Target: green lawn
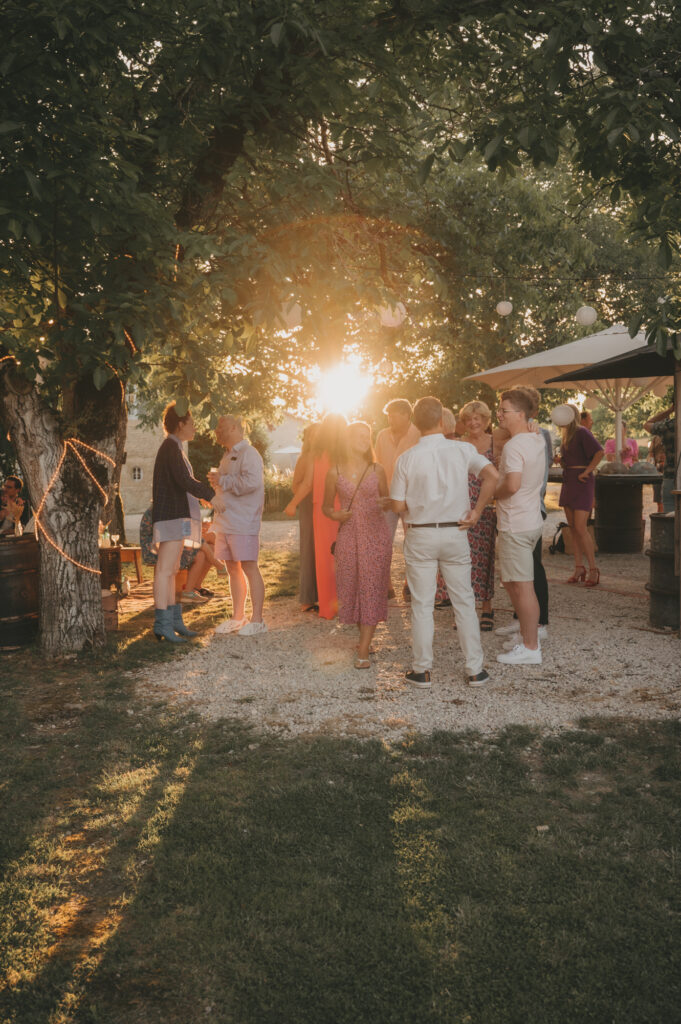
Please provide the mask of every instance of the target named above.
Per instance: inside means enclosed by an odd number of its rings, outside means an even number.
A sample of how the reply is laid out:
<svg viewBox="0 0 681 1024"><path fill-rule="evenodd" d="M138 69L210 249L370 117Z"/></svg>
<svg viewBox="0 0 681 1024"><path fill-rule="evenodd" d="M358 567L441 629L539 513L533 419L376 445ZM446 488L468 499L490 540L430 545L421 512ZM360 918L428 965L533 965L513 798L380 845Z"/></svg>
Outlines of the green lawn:
<svg viewBox="0 0 681 1024"><path fill-rule="evenodd" d="M206 1020L239 1024L430 1022L489 1024L501 1022L671 1022L681 1020L681 890L679 879L681 756L680 725L592 721L571 732L549 737L514 727L493 741L471 734L411 738L395 745L328 738L284 740L257 734L234 720L212 724L134 700L134 670L179 655L143 636L133 641L124 630L106 652L46 665L34 651L5 656L2 689L0 853L3 859L0 1022L24 1023L187 1024Z"/></svg>

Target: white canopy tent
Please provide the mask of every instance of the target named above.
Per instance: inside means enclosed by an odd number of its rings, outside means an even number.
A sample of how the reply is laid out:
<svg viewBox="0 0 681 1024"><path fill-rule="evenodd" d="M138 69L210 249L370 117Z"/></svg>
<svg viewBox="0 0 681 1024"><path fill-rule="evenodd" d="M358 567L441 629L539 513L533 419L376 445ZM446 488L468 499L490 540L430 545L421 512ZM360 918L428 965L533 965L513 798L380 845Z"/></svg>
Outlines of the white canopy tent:
<svg viewBox="0 0 681 1024"><path fill-rule="evenodd" d="M616 453L622 449L622 413L647 393L672 383L673 376L617 378L598 380L585 379L564 381L551 385L546 382L562 374L588 367L593 364L629 353L635 347L645 345L645 336L641 332L632 340L625 325L619 324L599 332L555 348L547 350L471 375L465 379L482 381L497 391L524 384L539 388L551 386L578 390L594 398L615 413L616 429Z"/></svg>

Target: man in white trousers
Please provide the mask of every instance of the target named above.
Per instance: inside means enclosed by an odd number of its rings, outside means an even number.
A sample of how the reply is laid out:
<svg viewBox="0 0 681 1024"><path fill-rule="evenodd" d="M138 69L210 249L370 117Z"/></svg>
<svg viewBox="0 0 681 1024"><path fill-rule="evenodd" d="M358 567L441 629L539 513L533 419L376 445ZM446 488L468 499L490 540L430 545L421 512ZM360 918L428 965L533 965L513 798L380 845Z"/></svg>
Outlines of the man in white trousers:
<svg viewBox="0 0 681 1024"><path fill-rule="evenodd" d="M394 512L404 515L405 529L404 555L411 600L413 662L405 677L416 687L429 688L431 684L434 627L433 612L438 566L444 577L452 604L465 665L465 680L472 686L482 686L490 679L483 667L483 654L471 578L471 562L467 530L474 525L493 496L498 477L495 467L470 444L446 439L443 434L442 405L434 396L419 399L414 408L413 418L421 436L417 444L397 458L390 491ZM469 508L468 472L478 475L482 482L479 498L474 509Z"/></svg>

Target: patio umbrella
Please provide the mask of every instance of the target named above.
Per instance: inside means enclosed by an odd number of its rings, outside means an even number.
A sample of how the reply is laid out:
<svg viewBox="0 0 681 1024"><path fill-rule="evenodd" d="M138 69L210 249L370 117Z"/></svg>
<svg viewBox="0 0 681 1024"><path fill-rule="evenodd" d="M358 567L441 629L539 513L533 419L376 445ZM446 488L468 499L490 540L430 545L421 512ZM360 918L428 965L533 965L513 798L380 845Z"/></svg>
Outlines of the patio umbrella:
<svg viewBox="0 0 681 1024"><path fill-rule="evenodd" d="M487 384L495 390L504 389L523 384L538 387L545 387L547 379L626 353L637 342L642 346L646 339L641 332L632 340L625 325L620 324L575 341L530 355L514 361L468 376L465 380L478 380Z"/></svg>
<svg viewBox="0 0 681 1024"><path fill-rule="evenodd" d="M670 385L674 380L676 362L670 343L666 352L661 356L654 346L639 346L617 356L547 379L545 383L573 387L598 397L599 401L615 412L616 424L616 452L620 451L622 444L622 412L641 398L644 394L660 385ZM677 393L676 404L680 400Z"/></svg>
<svg viewBox="0 0 681 1024"><path fill-rule="evenodd" d="M645 379L634 378L623 381L615 376L595 379L582 371L606 361L611 362L632 354L632 345L638 343L637 351L645 347L645 335L641 332L632 340L625 325L619 324L577 340L470 376L464 379L483 381L496 390L523 384L541 388L555 382L560 386L573 388L591 395L615 413L616 435L616 452L620 451L622 444L622 413L673 371L673 369L661 375L645 374Z"/></svg>

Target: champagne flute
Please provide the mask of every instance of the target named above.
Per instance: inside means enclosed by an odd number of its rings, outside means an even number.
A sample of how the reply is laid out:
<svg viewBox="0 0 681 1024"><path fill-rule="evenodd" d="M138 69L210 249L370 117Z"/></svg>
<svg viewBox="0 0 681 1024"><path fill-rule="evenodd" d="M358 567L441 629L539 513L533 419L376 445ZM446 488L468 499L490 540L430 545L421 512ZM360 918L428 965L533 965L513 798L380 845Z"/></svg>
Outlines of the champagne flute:
<svg viewBox="0 0 681 1024"><path fill-rule="evenodd" d="M116 534L112 533L111 538L112 546L117 546L120 538L120 534Z"/></svg>

